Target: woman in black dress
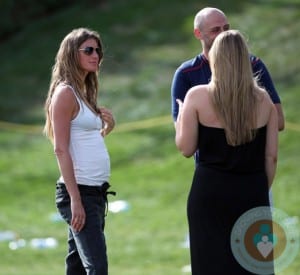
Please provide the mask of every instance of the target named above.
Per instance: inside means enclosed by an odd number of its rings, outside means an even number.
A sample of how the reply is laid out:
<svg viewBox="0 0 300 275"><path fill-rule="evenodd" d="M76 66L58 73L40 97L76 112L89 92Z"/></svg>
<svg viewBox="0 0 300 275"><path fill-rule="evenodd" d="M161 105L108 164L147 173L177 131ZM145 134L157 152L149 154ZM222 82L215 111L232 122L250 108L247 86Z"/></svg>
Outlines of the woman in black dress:
<svg viewBox="0 0 300 275"><path fill-rule="evenodd" d="M255 78L253 78L247 45L242 35L237 30L229 30L218 35L209 53L209 57L212 74L211 82L207 85L199 85L190 89L183 104L179 99L179 114L176 125L176 145L184 156L189 157L199 150L199 163L196 168L188 200L188 216L190 239L191 265L193 275L232 275L253 274L242 267L232 254L230 243L230 237L233 225L242 214L251 209L261 206L269 206L268 192L270 188L275 174L276 168L278 133L276 109L265 90L259 87Z"/></svg>

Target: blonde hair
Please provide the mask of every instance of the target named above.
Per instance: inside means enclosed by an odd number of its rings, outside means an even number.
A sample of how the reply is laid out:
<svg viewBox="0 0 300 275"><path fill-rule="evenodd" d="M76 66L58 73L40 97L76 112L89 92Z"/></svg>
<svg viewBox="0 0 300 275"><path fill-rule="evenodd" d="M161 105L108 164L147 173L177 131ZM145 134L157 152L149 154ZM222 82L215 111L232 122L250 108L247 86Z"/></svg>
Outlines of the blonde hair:
<svg viewBox="0 0 300 275"><path fill-rule="evenodd" d="M98 81L98 72L89 72L83 80L83 71L80 66L78 52L80 45L88 39L95 39L102 53L103 51L102 43L98 33L86 28L79 28L73 30L63 39L61 43L55 59L55 63L52 69L51 79L47 97L45 104L45 110L46 120L44 128L44 132L48 138L53 139L53 131L49 111L53 94L57 86L63 83L72 86L79 98L86 102L97 112ZM99 60L99 67L102 60L102 55L101 53Z"/></svg>
<svg viewBox="0 0 300 275"><path fill-rule="evenodd" d="M255 137L256 133L255 129L257 121L257 93L260 93L256 80L253 75L246 41L240 32L236 30L231 30L223 32L217 36L209 53L209 60L212 73L212 77L209 90L212 96L212 101L216 112L225 130L227 143L234 146L249 142Z"/></svg>

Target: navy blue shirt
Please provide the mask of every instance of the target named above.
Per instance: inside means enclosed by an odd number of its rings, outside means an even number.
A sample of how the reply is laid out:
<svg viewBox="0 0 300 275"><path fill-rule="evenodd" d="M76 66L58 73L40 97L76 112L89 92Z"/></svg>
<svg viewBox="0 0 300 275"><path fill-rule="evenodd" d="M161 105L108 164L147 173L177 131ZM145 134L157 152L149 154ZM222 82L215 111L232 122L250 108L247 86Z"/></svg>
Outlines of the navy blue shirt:
<svg viewBox="0 0 300 275"><path fill-rule="evenodd" d="M188 90L194 86L204 84L208 84L211 79L211 72L208 60L206 58L202 53L194 58L183 63L177 69L175 73L173 78L171 90L172 102L172 115L175 122L178 114L178 104L175 99L180 99L183 101ZM260 86L266 89L270 96L274 104L280 103L280 99L274 85L270 75L266 67L262 61L258 58L250 54L250 59L254 75L258 77Z"/></svg>

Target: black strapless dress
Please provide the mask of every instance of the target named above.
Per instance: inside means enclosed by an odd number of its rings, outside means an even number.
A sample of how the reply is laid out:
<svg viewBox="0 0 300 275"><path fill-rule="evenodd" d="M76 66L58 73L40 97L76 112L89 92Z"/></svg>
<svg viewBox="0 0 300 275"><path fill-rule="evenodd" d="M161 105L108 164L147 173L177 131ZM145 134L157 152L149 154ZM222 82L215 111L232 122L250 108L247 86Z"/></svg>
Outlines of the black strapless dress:
<svg viewBox="0 0 300 275"><path fill-rule="evenodd" d="M268 186L267 177L265 171L265 160L266 126L259 128L255 139L248 143L238 146L231 146L227 144L224 129L209 127L199 124L199 141L198 145L199 153L199 163L196 167L192 184L189 195L187 208L188 216L190 240L191 264L193 275L234 275L253 274L242 267L235 259L232 253L230 242L231 231L234 224L241 215L250 209L261 206L269 206Z"/></svg>

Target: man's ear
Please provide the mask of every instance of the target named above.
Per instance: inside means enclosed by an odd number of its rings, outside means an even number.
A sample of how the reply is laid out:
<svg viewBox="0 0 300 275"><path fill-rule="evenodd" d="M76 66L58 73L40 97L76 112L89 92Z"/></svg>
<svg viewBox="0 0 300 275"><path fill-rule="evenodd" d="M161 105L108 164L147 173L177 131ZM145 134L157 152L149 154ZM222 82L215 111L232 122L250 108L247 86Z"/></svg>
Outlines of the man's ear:
<svg viewBox="0 0 300 275"><path fill-rule="evenodd" d="M200 40L201 38L201 33L199 29L197 28L198 29L194 29L194 35L196 39Z"/></svg>

